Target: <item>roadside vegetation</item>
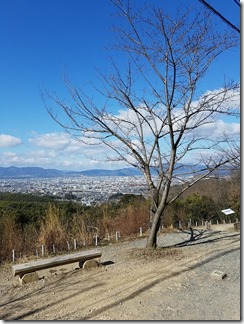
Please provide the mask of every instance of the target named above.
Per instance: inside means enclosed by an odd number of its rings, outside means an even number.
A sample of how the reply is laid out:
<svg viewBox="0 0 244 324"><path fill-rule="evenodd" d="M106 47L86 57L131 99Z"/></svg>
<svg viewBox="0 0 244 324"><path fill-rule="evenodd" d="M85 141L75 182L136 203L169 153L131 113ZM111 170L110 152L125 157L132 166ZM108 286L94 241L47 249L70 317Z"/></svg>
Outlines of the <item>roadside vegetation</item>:
<svg viewBox="0 0 244 324"><path fill-rule="evenodd" d="M57 254L67 250L67 245L70 241L70 250L74 248L73 243L75 239L78 248L95 244L95 237L98 244L106 244L115 240L115 232L120 238L139 236L140 227L143 234L147 234L150 226L150 201L141 196L131 195L114 195L106 202L96 206L84 206L72 200L56 200L50 196L37 196L28 194L12 193L0 193L0 264L11 261L12 251L16 251L17 256L35 256L38 249L44 244L47 254ZM231 208L235 211L234 218L240 219L240 182L238 174L234 174L230 179L207 179L203 180L189 190L166 209L162 224L164 228L171 227L177 228L180 222L182 227L187 228L189 221L199 224L203 221L222 222L226 217L220 209ZM174 195L181 190L180 186L172 186L170 194Z"/></svg>

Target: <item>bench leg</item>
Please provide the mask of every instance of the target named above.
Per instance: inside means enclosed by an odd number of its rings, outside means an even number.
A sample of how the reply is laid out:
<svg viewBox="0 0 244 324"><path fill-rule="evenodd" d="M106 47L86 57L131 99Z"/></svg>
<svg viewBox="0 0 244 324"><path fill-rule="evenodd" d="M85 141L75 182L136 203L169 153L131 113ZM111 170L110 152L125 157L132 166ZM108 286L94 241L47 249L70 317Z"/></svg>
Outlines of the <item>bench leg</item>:
<svg viewBox="0 0 244 324"><path fill-rule="evenodd" d="M39 277L37 273L35 272L30 272L32 273L28 273L21 276L19 276L19 281L20 279L21 284L32 283L30 282L38 281L39 279Z"/></svg>
<svg viewBox="0 0 244 324"><path fill-rule="evenodd" d="M93 259L89 260L87 260L84 262L82 267L85 269L95 268L99 267L99 262L97 260Z"/></svg>
<svg viewBox="0 0 244 324"><path fill-rule="evenodd" d="M85 262L86 261L79 261L78 265L79 263L79 268L83 268L83 266Z"/></svg>

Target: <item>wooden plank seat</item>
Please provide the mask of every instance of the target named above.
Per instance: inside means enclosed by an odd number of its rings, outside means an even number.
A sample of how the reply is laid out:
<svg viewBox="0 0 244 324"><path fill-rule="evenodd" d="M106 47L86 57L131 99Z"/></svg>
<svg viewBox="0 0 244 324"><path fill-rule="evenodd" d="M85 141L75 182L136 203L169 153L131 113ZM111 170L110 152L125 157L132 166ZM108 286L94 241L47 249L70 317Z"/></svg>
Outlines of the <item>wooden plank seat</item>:
<svg viewBox="0 0 244 324"><path fill-rule="evenodd" d="M34 281L38 279L38 277L36 273L35 275L35 271L41 270L71 263L78 262L80 267L82 267L84 263L88 260L90 260L101 257L102 253L100 251L96 250L89 250L85 251L72 254L64 255L40 260L36 261L31 261L31 262L14 265L12 267L14 277L15 276L19 275L20 279L25 277L24 276L28 274L33 274L26 277L28 282Z"/></svg>

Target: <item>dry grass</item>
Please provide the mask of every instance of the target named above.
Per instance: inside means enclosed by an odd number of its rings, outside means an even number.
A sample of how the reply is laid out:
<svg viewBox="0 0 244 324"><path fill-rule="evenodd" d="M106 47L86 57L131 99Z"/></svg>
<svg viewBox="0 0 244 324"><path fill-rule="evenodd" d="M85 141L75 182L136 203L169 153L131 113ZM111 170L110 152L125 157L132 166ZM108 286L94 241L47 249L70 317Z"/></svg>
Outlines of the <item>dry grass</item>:
<svg viewBox="0 0 244 324"><path fill-rule="evenodd" d="M70 244L70 249L74 249L73 244L75 238L80 249L85 243L87 247L95 244L95 237L98 233L99 239L99 245L116 241L115 233L120 232L120 240L128 238L138 237L141 226L144 234L147 229L149 216L147 206L143 204L130 205L117 210L113 216L109 216L105 213L101 218L92 223L86 214L75 214L70 218L68 223L62 216L59 208L54 205L50 204L46 214L39 227L34 224L30 224L27 226L21 227L16 224L14 218L8 216L0 229L0 263L7 261L11 261L12 257L12 250L16 250L15 255L17 259L25 257L35 257L36 251L40 254L42 245L45 245L45 255L47 256L54 253L57 254L68 251L67 245ZM109 241L105 242L109 235L110 237Z"/></svg>
<svg viewBox="0 0 244 324"><path fill-rule="evenodd" d="M47 249L51 250L54 244L57 248L61 248L66 240L67 234L64 226L60 220L60 213L58 208L53 205L49 205L49 206L45 220L42 222L39 237L39 242L40 244L44 244Z"/></svg>

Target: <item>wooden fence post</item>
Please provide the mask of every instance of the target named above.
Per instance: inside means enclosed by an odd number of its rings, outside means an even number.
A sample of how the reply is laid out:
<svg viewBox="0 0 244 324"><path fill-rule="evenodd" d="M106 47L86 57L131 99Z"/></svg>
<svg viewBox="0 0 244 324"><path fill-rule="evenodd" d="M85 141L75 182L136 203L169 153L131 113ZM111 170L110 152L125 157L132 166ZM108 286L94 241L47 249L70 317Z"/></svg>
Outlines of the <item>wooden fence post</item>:
<svg viewBox="0 0 244 324"><path fill-rule="evenodd" d="M208 225L208 221L206 221L205 224L205 228L207 231L209 226Z"/></svg>

